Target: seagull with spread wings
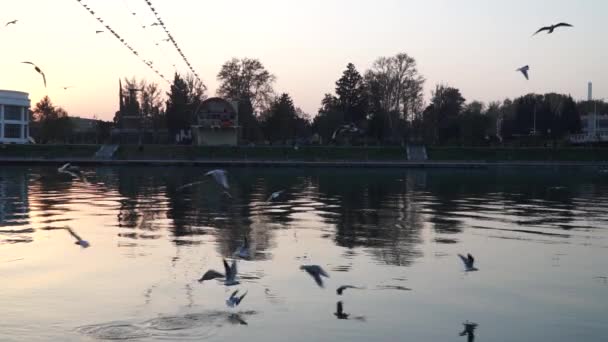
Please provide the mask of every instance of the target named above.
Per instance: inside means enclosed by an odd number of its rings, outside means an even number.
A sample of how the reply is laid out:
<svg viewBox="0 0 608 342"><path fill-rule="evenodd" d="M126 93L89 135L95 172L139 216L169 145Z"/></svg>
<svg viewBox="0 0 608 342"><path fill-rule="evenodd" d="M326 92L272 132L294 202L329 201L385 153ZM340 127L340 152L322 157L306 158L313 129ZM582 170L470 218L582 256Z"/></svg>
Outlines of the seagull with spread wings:
<svg viewBox="0 0 608 342"><path fill-rule="evenodd" d="M12 24L13 25L17 24L18 20L13 20L8 22L5 24L5 28L6 27Z"/></svg>
<svg viewBox="0 0 608 342"><path fill-rule="evenodd" d="M566 23L562 22L557 24L544 27L541 28L533 34L533 36L541 32L546 31L547 31L547 34L552 34L556 28L563 27L573 27L573 25Z"/></svg>
<svg viewBox="0 0 608 342"><path fill-rule="evenodd" d="M28 61L21 62L25 64L29 64L33 66L34 66L35 70L36 71L40 74L42 75L45 88L46 88L47 84L46 82L46 78L44 72L37 66L33 63Z"/></svg>

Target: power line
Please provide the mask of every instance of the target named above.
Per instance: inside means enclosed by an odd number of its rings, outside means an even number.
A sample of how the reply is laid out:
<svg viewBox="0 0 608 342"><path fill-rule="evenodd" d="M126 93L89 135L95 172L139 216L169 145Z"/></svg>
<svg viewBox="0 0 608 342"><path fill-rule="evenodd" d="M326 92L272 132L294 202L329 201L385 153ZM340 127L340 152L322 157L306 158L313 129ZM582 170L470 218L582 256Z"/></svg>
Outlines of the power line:
<svg viewBox="0 0 608 342"><path fill-rule="evenodd" d="M165 81L170 84L171 82L161 73L154 67L152 61L147 61L142 58L136 50L131 47L122 37L107 24L104 21L101 17L95 15L95 12L88 6L81 1L83 0L76 0L100 23L118 40L146 65L160 77Z"/></svg>
<svg viewBox="0 0 608 342"><path fill-rule="evenodd" d="M192 74L196 77L198 81L202 83L202 82L199 76L193 68L188 60L182 51L169 31L158 13L151 2L151 1L147 0L143 0L146 2L150 9L154 14L160 25L164 30L167 35L169 40L171 41L178 52L190 70Z"/></svg>
<svg viewBox="0 0 608 342"><path fill-rule="evenodd" d="M141 29L141 30L146 31L146 35L150 32L146 30L146 27L151 27L149 26L145 26L138 15L132 9L129 5L128 0L124 0L122 1L129 14L133 15L136 19ZM177 72L177 68L174 62L173 64L165 51L160 45L157 41L156 42L152 36L151 39L153 43L156 47L162 54L166 60L166 62L170 64L174 69L175 72Z"/></svg>

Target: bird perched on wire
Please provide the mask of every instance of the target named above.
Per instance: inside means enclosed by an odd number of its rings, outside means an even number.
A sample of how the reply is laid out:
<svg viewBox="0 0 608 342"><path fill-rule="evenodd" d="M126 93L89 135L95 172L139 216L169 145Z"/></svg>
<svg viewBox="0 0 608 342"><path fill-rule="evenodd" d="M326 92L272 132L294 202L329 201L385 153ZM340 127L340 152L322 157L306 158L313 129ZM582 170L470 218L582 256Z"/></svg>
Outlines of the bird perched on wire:
<svg viewBox="0 0 608 342"><path fill-rule="evenodd" d="M530 67L527 65L520 68L516 69L516 71L520 72L524 75L527 80L529 80L529 71Z"/></svg>
<svg viewBox="0 0 608 342"><path fill-rule="evenodd" d="M541 28L533 34L533 36L541 32L546 31L547 31L547 34L552 34L556 28L563 27L573 27L573 25L566 23L562 23L564 22L544 27Z"/></svg>
<svg viewBox="0 0 608 342"><path fill-rule="evenodd" d="M11 20L13 21L6 22L5 27L6 27L12 24L13 25L17 24L18 20Z"/></svg>
<svg viewBox="0 0 608 342"><path fill-rule="evenodd" d="M25 61L21 63L27 64L31 64L30 65L34 66L35 70L36 71L40 74L42 75L45 88L46 88L47 84L46 82L46 78L44 72L37 66L33 63L31 62Z"/></svg>

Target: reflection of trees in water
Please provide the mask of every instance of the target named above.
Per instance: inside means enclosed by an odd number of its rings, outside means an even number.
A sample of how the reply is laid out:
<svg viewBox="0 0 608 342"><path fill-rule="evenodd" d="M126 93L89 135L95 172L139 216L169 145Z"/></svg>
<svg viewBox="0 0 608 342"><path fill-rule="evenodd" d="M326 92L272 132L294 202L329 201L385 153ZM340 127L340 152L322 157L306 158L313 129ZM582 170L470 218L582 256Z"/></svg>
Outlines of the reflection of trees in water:
<svg viewBox="0 0 608 342"><path fill-rule="evenodd" d="M488 170L433 170L428 172L427 188L432 198L424 211L429 214L435 230L441 233L457 233L463 230L463 219L484 220L494 221L498 216L507 223L512 224L558 227L566 226L576 219L574 198L579 195L581 187L581 174L571 178L560 172L548 170L515 169L509 170L492 169Z"/></svg>
<svg viewBox="0 0 608 342"><path fill-rule="evenodd" d="M339 198L339 216L336 220L336 233L335 238L337 245L350 248L361 247L372 247L371 253L383 261L391 264L406 265L412 262L413 258L420 255L415 246L421 242L420 232L422 228L422 222L412 198L415 182L411 175L416 173L400 173L384 171L379 172L369 171L351 171L330 173L317 176L319 191L324 197Z"/></svg>
<svg viewBox="0 0 608 342"><path fill-rule="evenodd" d="M16 172L11 168L4 167L0 169L0 226L24 225L29 223L28 181L29 172Z"/></svg>
<svg viewBox="0 0 608 342"><path fill-rule="evenodd" d="M305 227L321 229L335 226L335 244L352 249L366 246L372 255L385 262L400 265L408 265L418 254L416 247L421 241L424 214L438 233L461 233L467 219L493 221L499 215L524 222L526 218L535 218L534 225L566 225L576 219L577 206L574 198L593 186L582 182L580 176L565 179L559 172L512 172L492 170L410 170L406 172L394 170L308 169L241 169L229 170L230 192L233 198L229 198L211 181L181 191L176 190L180 185L204 179L204 170L193 168L124 168L117 171L117 187L122 197L119 219L120 226L148 231L160 228L152 222L164 215L173 222L168 227L175 238L174 244L196 243L204 234L212 234L218 243L218 251L225 256L230 256L242 244L244 235L248 237L256 258L267 258L266 252L274 248L275 230ZM286 189L285 195L273 204L266 201L272 192ZM554 186L564 186L566 189L550 190ZM599 191L595 196L603 198Z"/></svg>

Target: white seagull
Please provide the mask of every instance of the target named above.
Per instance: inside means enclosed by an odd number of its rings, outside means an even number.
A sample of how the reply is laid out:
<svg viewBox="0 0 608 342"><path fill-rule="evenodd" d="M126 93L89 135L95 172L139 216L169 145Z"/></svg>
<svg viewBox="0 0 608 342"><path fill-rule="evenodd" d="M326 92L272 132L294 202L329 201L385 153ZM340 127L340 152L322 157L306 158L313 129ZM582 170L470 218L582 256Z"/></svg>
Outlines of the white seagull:
<svg viewBox="0 0 608 342"><path fill-rule="evenodd" d="M206 173L205 176L209 176L213 178L216 182L226 190L229 190L229 185L227 179L227 172L224 170L219 169L217 170L213 170Z"/></svg>
<svg viewBox="0 0 608 342"><path fill-rule="evenodd" d="M303 265L299 268L305 271L314 279L318 286L322 288L324 287L323 282L322 276L329 278L329 276L320 266L316 265Z"/></svg>
<svg viewBox="0 0 608 342"><path fill-rule="evenodd" d="M529 69L530 69L528 65L527 65L520 68L516 69L516 71L520 72L524 75L527 80L529 80Z"/></svg>
<svg viewBox="0 0 608 342"><path fill-rule="evenodd" d="M267 202L270 202L279 198L285 191L286 190L281 190L272 193L267 200Z"/></svg>
<svg viewBox="0 0 608 342"><path fill-rule="evenodd" d="M475 259L474 258L471 254L467 254L467 256L466 257L460 254L458 254L458 255L463 262L465 266L465 271L468 272L478 271L478 269L474 267L474 263Z"/></svg>
<svg viewBox="0 0 608 342"><path fill-rule="evenodd" d="M225 270L225 285L228 286L232 286L237 285L240 283L237 279L237 261L235 260L232 261L232 265L229 265L227 261L223 258L223 262Z"/></svg>
<svg viewBox="0 0 608 342"><path fill-rule="evenodd" d="M231 295L226 301L227 306L232 308L238 306L247 294L247 290L243 295L239 296L238 295L239 290L235 290Z"/></svg>

